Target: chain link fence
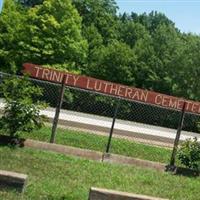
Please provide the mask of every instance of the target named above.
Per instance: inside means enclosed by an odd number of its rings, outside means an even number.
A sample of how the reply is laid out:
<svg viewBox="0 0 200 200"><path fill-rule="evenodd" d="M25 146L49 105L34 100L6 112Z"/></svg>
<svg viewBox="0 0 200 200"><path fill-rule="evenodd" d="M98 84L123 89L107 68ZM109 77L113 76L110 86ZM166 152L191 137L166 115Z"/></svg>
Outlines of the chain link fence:
<svg viewBox="0 0 200 200"><path fill-rule="evenodd" d="M176 110L169 109L157 106L119 98L91 91L66 86L61 110L59 123L62 125L68 126L79 129L85 129L103 133L108 136L109 134L117 104L119 103L119 108L116 117L116 121L113 134L117 137L134 138L140 138L146 140L147 142L153 140L163 142L173 143L173 142L180 119L181 112ZM39 99L48 103L49 107L44 113L50 118L53 119L55 115L55 109L58 103L61 85L45 81L30 78L30 81L43 89L43 96ZM199 133L198 123L200 122L200 116L186 112L183 128L185 135L193 137ZM0 73L0 84L2 83L3 79L10 75L4 73ZM3 97L0 91L0 98L4 98Z"/></svg>
<svg viewBox="0 0 200 200"><path fill-rule="evenodd" d="M78 88L66 87L62 107L63 110L71 111L82 114L86 114L93 119L100 116L105 118L101 118L112 122L113 115L116 108L117 102L120 101L119 109L117 115L117 120L120 122L130 122L143 125L143 126L168 128L176 130L180 119L181 111L165 108L157 106L134 101L127 100L95 92L81 89ZM56 107L57 102L59 97L60 85L42 81L37 80L33 80L35 84L36 84L43 88L44 94L42 100L46 101L52 107ZM198 123L200 122L200 116L195 114L186 113L184 123L183 130L190 132L199 133Z"/></svg>

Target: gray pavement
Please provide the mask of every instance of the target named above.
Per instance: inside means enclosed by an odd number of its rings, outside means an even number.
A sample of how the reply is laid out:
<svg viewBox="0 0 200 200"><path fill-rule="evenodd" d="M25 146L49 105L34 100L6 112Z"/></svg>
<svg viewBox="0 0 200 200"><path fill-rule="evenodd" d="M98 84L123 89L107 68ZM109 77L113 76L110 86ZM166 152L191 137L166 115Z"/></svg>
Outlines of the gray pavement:
<svg viewBox="0 0 200 200"><path fill-rule="evenodd" d="M176 135L176 130L162 127L145 124L135 122L120 120L117 119L115 125L114 134L122 136L140 138L146 140L151 140L160 142L165 143L170 143L172 144ZM66 110L61 110L59 120L59 124L63 125L91 130L100 132L109 133L110 128L112 123L112 118L105 117L89 114L77 112ZM182 131L181 137L181 141L189 138L196 137L200 140L200 134L194 133L192 132ZM55 112L55 108L50 108L50 107L45 110L41 110L41 114L45 115L52 120L54 118ZM4 104L2 99L0 99L0 109L4 109Z"/></svg>

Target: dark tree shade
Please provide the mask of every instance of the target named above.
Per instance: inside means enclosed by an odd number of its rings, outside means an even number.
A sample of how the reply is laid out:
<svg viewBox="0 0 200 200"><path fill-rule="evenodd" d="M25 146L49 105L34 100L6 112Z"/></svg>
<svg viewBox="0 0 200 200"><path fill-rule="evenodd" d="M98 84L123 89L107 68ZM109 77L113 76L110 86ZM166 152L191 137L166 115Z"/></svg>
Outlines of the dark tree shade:
<svg viewBox="0 0 200 200"><path fill-rule="evenodd" d="M44 0L18 0L19 2L20 3L25 6L28 7L34 7L36 5L42 4Z"/></svg>

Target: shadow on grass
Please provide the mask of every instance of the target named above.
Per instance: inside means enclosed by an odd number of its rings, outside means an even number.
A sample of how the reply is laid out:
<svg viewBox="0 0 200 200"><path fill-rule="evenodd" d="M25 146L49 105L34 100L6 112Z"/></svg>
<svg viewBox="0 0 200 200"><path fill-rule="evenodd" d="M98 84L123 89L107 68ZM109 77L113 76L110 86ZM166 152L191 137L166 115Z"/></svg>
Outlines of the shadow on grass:
<svg viewBox="0 0 200 200"><path fill-rule="evenodd" d="M7 193L11 191L18 193L20 192L16 189L15 189L11 186L4 184L0 183L0 192L7 192Z"/></svg>
<svg viewBox="0 0 200 200"><path fill-rule="evenodd" d="M0 146L7 146L11 148L21 147L25 147L24 146L25 139L16 137L9 137L11 136L1 134L0 137Z"/></svg>
<svg viewBox="0 0 200 200"><path fill-rule="evenodd" d="M6 182L0 182L0 192L8 192L12 191L16 193L23 193L23 188L17 184L12 183L8 181Z"/></svg>
<svg viewBox="0 0 200 200"><path fill-rule="evenodd" d="M48 195L47 198L49 200L71 200L71 197L69 196L64 196L66 195L62 196L58 196Z"/></svg>
<svg viewBox="0 0 200 200"><path fill-rule="evenodd" d="M199 178L198 177L200 176L200 172L197 170L195 170L187 168L175 166L168 166L170 165L166 166L166 171L169 172L170 172L174 175L189 177Z"/></svg>

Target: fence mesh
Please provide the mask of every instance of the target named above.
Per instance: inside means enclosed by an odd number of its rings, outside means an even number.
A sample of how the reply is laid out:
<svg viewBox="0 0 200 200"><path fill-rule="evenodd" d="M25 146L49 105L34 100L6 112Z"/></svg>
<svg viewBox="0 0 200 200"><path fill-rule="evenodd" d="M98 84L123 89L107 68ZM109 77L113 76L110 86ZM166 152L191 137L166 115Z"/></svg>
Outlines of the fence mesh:
<svg viewBox="0 0 200 200"><path fill-rule="evenodd" d="M162 136L162 133L173 132L174 134L173 139L174 139L180 118L181 112L176 110L168 109L156 106L133 101L126 100L111 96L94 92L76 88L66 87L62 107L60 119L67 122L65 124L69 123L69 125L78 128L87 128L92 127L97 130L108 133L112 123L112 118L116 108L117 102L120 101L114 133L121 130L121 136L123 136L123 131L126 132L141 134L141 137L148 140L153 134L155 137ZM53 119L55 114L55 108L58 101L61 85L52 83L46 81L38 80L30 78L30 81L35 85L40 86L43 90L43 96L39 98L49 104L49 117ZM183 130L190 132L199 133L200 130L198 126L200 121L200 116L186 112L184 123ZM4 73L0 73L0 85L3 81L3 79L10 75ZM0 98L4 98L3 97L0 91Z"/></svg>

